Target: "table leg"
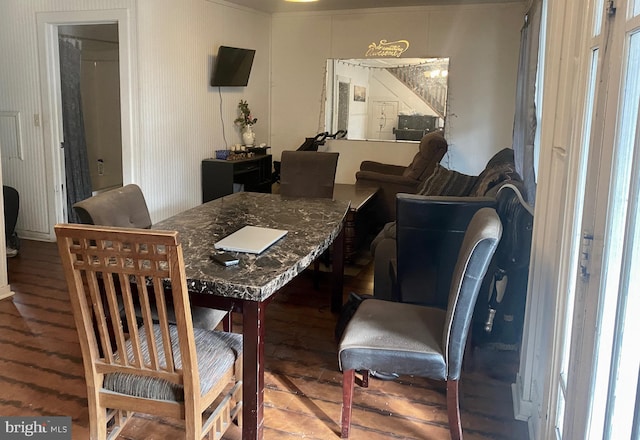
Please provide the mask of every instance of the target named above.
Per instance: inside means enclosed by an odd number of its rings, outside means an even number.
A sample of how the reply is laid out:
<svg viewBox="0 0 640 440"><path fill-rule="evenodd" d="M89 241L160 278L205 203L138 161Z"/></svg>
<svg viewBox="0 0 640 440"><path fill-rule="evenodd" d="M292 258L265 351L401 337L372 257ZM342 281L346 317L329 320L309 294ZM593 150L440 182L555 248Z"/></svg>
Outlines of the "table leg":
<svg viewBox="0 0 640 440"><path fill-rule="evenodd" d="M246 301L243 305L243 400L242 440L247 440L251 439L262 440L264 427L264 361L265 313L266 303L254 301Z"/></svg>
<svg viewBox="0 0 640 440"><path fill-rule="evenodd" d="M356 218L357 212L351 207L347 212L344 223L344 259L349 262L351 262L356 252L357 241L356 226Z"/></svg>
<svg viewBox="0 0 640 440"><path fill-rule="evenodd" d="M344 271L344 251L345 231L344 226L333 243L332 266L332 289L331 308L332 312L338 312L341 310L343 299Z"/></svg>

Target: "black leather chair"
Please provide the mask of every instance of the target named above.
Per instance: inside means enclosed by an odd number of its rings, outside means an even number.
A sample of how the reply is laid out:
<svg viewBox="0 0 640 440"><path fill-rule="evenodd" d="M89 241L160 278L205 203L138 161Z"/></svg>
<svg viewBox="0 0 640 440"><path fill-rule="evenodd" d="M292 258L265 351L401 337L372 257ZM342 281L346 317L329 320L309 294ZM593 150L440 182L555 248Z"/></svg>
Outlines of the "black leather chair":
<svg viewBox="0 0 640 440"><path fill-rule="evenodd" d="M415 303L443 308L447 307L449 291L455 267L465 234L471 220L477 211L482 208L495 206L495 200L488 198L478 198L463 205L447 197L434 197L427 199L417 195L401 194L398 198L397 238L398 246L396 263L394 269L394 282L393 291L399 302Z"/></svg>
<svg viewBox="0 0 640 440"><path fill-rule="evenodd" d="M458 383L460 379L467 336L480 287L502 234L502 224L495 210L490 208L482 208L474 215L467 229L458 255L449 290L446 309L373 299L363 301L348 324L339 345L339 364L343 374L342 438L349 437L356 371L363 371L362 384L367 387L369 370L388 371L446 381L448 414L451 438L462 439L459 404Z"/></svg>
<svg viewBox="0 0 640 440"><path fill-rule="evenodd" d="M464 203L461 197L430 197L408 194L397 194L397 207L398 217L388 237L375 244L374 273L374 294L375 298L446 308L449 286L464 234L474 214L480 209L485 207L496 208L496 200L492 198L465 198Z"/></svg>
<svg viewBox="0 0 640 440"><path fill-rule="evenodd" d="M503 186L511 186L514 190L509 192L508 197L522 200L521 191L524 185L514 169L513 150L507 148L496 153L479 176L468 176L437 165L434 172L425 182L420 194L414 195L399 194L396 201L397 221L387 224L370 245L375 262L374 279L374 295L379 298L429 305L445 306L447 291L458 250L465 230L475 212L484 207L495 207L502 219L502 210L498 208L497 196ZM437 283L438 289L432 289L438 298L425 298L421 286Z"/></svg>
<svg viewBox="0 0 640 440"><path fill-rule="evenodd" d="M519 184L504 183L495 197L446 197L399 194L397 200L399 216L396 223L387 232L387 237L376 242L374 261L374 298L445 308L447 303L448 289L464 233L474 214L480 209L486 207L495 208L503 224L504 230L503 237L483 283L474 318L472 346L493 345L501 349L513 350L519 347L524 317L533 224L533 210L522 197Z"/></svg>
<svg viewBox="0 0 640 440"><path fill-rule="evenodd" d="M15 230L19 212L19 192L14 188L9 186L3 185L4 220L5 230L5 238L7 250L7 256L12 257L17 255L20 247L20 243L19 238Z"/></svg>

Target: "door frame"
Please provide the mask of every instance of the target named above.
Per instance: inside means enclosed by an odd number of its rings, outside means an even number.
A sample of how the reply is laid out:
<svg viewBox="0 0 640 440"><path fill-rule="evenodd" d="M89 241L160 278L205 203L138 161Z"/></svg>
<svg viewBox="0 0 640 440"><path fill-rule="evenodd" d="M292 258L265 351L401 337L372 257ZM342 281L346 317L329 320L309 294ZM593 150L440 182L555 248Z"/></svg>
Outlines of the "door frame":
<svg viewBox="0 0 640 440"><path fill-rule="evenodd" d="M108 10L51 12L37 13L38 47L39 53L42 108L43 135L45 152L45 167L47 190L47 208L49 239L55 240L53 225L66 221L66 202L64 160L61 144L63 140L60 86L58 38L58 26L75 25L118 24L121 122L123 184L134 182L139 174L136 164L139 164L139 152L137 139L139 135L138 118L137 72L136 39L133 12L127 9L112 9Z"/></svg>

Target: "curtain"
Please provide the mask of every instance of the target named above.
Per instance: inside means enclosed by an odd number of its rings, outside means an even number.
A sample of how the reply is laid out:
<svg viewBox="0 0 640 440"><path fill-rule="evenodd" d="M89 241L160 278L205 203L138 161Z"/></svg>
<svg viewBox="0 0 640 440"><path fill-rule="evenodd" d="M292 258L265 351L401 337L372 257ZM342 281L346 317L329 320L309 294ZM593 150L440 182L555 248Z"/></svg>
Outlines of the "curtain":
<svg viewBox="0 0 640 440"><path fill-rule="evenodd" d="M526 194L523 195L531 206L535 204L536 186L536 179L534 167L534 143L537 123L536 118L536 105L535 101L540 27L541 17L541 0L536 0L532 5L525 17L525 22L521 31L520 55L518 69L515 113L513 135L513 146L516 169L524 181Z"/></svg>
<svg viewBox="0 0 640 440"><path fill-rule="evenodd" d="M62 112L63 121L65 170L66 178L67 210L68 221L74 223L80 222L72 207L74 203L92 196L92 186L90 176L80 89L81 59L81 46L79 40L66 37L59 37L59 44Z"/></svg>

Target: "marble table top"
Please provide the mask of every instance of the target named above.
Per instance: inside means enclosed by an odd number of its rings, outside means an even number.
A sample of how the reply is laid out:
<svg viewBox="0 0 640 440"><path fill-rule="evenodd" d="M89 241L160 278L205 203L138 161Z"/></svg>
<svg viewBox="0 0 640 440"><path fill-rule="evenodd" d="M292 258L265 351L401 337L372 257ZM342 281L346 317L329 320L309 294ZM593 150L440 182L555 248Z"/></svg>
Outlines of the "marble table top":
<svg viewBox="0 0 640 440"><path fill-rule="evenodd" d="M153 229L176 230L180 233L180 239L183 249L189 291L255 301L264 301L307 267L330 246L341 230L344 218L349 208L349 201L342 201L325 199L287 198L275 194L240 192L197 206L153 225ZM240 260L238 265L225 267L210 260L209 255L215 252L214 243L247 225L289 230L288 234L259 255L233 252Z"/></svg>

